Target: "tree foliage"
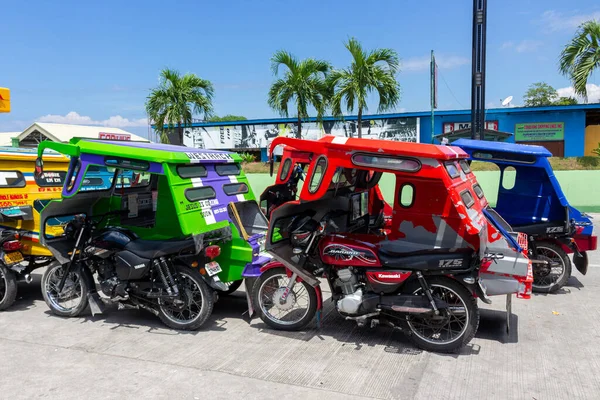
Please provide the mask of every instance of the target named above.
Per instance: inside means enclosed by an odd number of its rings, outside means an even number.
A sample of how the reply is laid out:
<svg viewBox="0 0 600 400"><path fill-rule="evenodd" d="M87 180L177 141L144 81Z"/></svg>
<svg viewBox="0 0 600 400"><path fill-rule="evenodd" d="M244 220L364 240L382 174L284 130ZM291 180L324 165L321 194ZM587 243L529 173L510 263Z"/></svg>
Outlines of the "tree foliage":
<svg viewBox="0 0 600 400"><path fill-rule="evenodd" d="M161 71L159 87L151 90L146 103L146 112L155 125L155 129L160 135L162 143L169 143L169 135L176 128L177 135L171 135L174 144L183 144L183 129L192 124L192 115L204 115L205 120L212 115L212 99L214 91L212 83L193 74L182 75L177 71L168 68Z"/></svg>
<svg viewBox="0 0 600 400"><path fill-rule="evenodd" d="M385 48L368 51L364 50L359 41L351 37L344 46L352 54L352 62L349 68L332 71L327 79L332 94L331 105L333 114L338 117L342 117L342 107L351 113L356 108L358 112L357 128L358 126L358 138L362 137L361 125L363 112L368 110L367 99L369 93L376 92L378 96L378 112L383 112L392 109L398 104L400 97L400 86L395 76L399 68L399 59L397 54L394 50Z"/></svg>
<svg viewBox="0 0 600 400"><path fill-rule="evenodd" d="M532 107L547 106L553 105L559 98L557 91L551 86L544 82L537 82L530 85L524 97L524 105L528 107Z"/></svg>
<svg viewBox="0 0 600 400"><path fill-rule="evenodd" d="M240 116L228 114L222 117L217 116L213 116L208 119L208 122L225 122L238 121L247 120L247 118L243 116Z"/></svg>
<svg viewBox="0 0 600 400"><path fill-rule="evenodd" d="M590 20L580 25L575 35L562 51L559 60L559 69L561 73L568 77L571 81L576 95L581 96L587 100L587 92L586 87L588 79L594 70L600 68L600 22L594 20Z"/></svg>
<svg viewBox="0 0 600 400"><path fill-rule="evenodd" d="M297 137L301 137L302 119L309 118L308 109L312 106L316 111L318 121L322 118L327 106L328 94L328 87L325 79L331 67L328 62L311 58L299 60L288 52L281 50L275 53L271 59L271 65L274 76L279 76L280 67L286 67L284 74L273 82L268 94L268 105L285 117L289 116L291 103L293 105L298 121Z"/></svg>
<svg viewBox="0 0 600 400"><path fill-rule="evenodd" d="M578 104L578 100L572 97L561 97L552 104L554 105L574 105Z"/></svg>

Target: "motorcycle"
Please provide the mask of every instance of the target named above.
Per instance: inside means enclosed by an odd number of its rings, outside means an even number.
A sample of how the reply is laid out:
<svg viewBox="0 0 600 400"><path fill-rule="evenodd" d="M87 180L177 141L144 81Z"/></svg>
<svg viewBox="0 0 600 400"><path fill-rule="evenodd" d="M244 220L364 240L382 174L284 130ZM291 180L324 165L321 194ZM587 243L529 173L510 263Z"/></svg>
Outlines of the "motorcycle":
<svg viewBox="0 0 600 400"><path fill-rule="evenodd" d="M403 245L402 241L383 240L377 244L361 241L359 236L340 234L334 219L345 212L329 212L317 223L310 211L293 218L289 225L280 227L279 234L289 237L293 255L290 263L274 262L264 268L263 273L255 285L253 302L262 321L273 328L281 330L295 330L303 328L313 319L322 301L318 278L326 279L330 287L335 308L345 319L356 321L359 326L383 324L402 329L416 346L429 351L453 352L467 344L475 335L479 322L479 311L474 291L480 298L487 298L478 278L479 261L469 252L432 251L427 245L416 249L414 244ZM279 214L287 206L283 205L275 214Z"/></svg>
<svg viewBox="0 0 600 400"><path fill-rule="evenodd" d="M21 252L22 245L19 240L19 236L17 232L13 230L8 229L0 231L0 311L8 308L14 303L17 293L17 284L16 271L20 270L19 266L25 261Z"/></svg>
<svg viewBox="0 0 600 400"><path fill-rule="evenodd" d="M70 261L63 265L55 262L49 266L42 278L42 292L44 299L54 314L67 317L76 317L84 311L89 303L93 315L105 311L105 302L118 304L119 309L126 308L144 309L158 316L164 324L171 328L183 330L194 330L202 326L211 314L216 296L207 284L207 280L218 279L215 275L222 271L219 264L210 260L220 255L220 246L214 245L205 247L201 256L198 249L203 245L194 237L188 239L159 241L143 240L130 230L118 227L97 228L104 218L124 212L118 211L92 216L77 215L65 226L65 234L74 245L69 253ZM96 290L95 274L104 300Z"/></svg>

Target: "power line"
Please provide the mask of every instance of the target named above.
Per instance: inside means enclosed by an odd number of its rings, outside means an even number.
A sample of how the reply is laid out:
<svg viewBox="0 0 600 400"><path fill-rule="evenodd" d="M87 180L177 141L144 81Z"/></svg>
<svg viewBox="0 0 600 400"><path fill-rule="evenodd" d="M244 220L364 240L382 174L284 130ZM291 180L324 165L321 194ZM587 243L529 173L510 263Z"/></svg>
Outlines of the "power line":
<svg viewBox="0 0 600 400"><path fill-rule="evenodd" d="M458 100L449 86L443 75L441 71L438 66L438 71L444 83L450 92L452 96L459 105L461 108L465 108L463 104Z"/></svg>

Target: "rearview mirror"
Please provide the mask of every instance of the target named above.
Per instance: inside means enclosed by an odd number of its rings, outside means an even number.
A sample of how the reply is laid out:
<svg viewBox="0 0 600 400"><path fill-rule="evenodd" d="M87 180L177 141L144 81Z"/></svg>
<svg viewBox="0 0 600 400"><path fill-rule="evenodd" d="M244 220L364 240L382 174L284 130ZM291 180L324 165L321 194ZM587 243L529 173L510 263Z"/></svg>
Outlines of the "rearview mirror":
<svg viewBox="0 0 600 400"><path fill-rule="evenodd" d="M43 173L43 161L42 157L37 157L35 163L34 177L37 179L41 178L41 177Z"/></svg>
<svg viewBox="0 0 600 400"><path fill-rule="evenodd" d="M274 171L274 156L271 156L270 161L270 175L272 178Z"/></svg>

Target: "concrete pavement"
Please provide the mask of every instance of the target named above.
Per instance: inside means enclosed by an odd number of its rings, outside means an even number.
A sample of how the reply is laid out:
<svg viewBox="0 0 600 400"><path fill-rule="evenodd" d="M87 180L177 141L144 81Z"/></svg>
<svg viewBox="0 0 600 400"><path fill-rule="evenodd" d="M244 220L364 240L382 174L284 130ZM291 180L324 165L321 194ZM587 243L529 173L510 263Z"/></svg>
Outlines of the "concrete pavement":
<svg viewBox="0 0 600 400"><path fill-rule="evenodd" d="M0 313L0 399L41 398L182 398L186 399L223 398L326 398L503 399L534 399L597 398L600 391L600 311L600 253L595 252L590 255L591 268L585 277L575 271L567 286L558 294L533 296L531 300L513 300L513 330L509 336L505 331L504 298L495 298L492 307L483 304L479 332L470 345L459 355L440 355L417 350L398 332L381 326L375 329L361 328L339 317L327 301L321 330L288 333L270 330L258 319L249 324L240 317L246 308L244 292L240 291L228 298L222 297L216 305L213 316L201 331L190 333L168 330L151 313L135 310L112 311L103 316L64 319L51 315L39 292L39 274L32 285L21 285L19 300L12 309ZM595 228L600 231L598 214Z"/></svg>

